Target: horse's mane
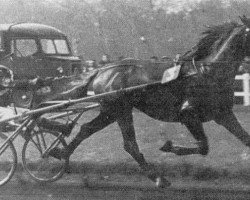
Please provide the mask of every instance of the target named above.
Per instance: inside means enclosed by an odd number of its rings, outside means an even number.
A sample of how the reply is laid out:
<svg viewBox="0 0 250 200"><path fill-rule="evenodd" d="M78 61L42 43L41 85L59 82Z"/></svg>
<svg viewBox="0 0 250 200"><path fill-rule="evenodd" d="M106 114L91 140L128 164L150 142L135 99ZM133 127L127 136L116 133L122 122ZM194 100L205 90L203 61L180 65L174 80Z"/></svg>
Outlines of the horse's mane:
<svg viewBox="0 0 250 200"><path fill-rule="evenodd" d="M235 28L240 26L238 23L234 22L229 22L221 25L217 25L209 27L202 34L203 36L197 44L190 50L185 53L181 58L181 60L190 60L195 57L195 60L200 60L210 55L214 49L218 48L229 36L231 33Z"/></svg>

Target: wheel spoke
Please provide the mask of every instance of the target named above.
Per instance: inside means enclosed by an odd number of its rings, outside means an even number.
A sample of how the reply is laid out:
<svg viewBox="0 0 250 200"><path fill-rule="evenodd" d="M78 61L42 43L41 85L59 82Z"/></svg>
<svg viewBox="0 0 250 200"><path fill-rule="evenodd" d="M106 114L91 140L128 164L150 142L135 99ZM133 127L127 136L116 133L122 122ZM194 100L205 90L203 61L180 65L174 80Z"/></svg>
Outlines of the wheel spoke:
<svg viewBox="0 0 250 200"><path fill-rule="evenodd" d="M31 143L35 145L35 146L39 151L42 156L42 154L43 153L41 147L38 142L36 142L33 138L32 136L30 139L30 141ZM36 139L36 138L35 137L35 139Z"/></svg>
<svg viewBox="0 0 250 200"><path fill-rule="evenodd" d="M40 134L42 141L42 143L45 150L47 149L47 145L45 141L44 135L42 133Z"/></svg>
<svg viewBox="0 0 250 200"><path fill-rule="evenodd" d="M61 177L63 174L67 165L68 165L68 160L59 160L47 155L50 149L57 145L60 147L65 147L66 143L63 138L59 137L59 133L49 132L44 130L40 131L32 135L30 139L25 142L22 153L22 159L24 168L34 180L42 182L49 182L54 181ZM42 152L42 157L41 155Z"/></svg>

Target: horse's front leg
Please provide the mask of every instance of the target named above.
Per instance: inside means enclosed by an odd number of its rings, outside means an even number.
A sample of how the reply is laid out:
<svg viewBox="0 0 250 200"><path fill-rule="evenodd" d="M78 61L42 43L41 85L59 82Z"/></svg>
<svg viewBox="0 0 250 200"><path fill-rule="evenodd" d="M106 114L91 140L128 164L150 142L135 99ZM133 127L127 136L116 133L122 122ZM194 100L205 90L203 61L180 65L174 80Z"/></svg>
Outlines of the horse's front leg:
<svg viewBox="0 0 250 200"><path fill-rule="evenodd" d="M124 142L124 148L137 162L146 174L148 178L155 182L158 187L166 187L170 186L170 182L167 181L164 177L159 174L149 166L145 159L143 155L140 151L138 145L136 141L135 132L133 122L132 109L129 108L128 110L122 112L119 116L118 121L117 119L118 124L121 129Z"/></svg>
<svg viewBox="0 0 250 200"><path fill-rule="evenodd" d="M204 156L208 154L209 148L207 138L204 131L203 125L199 117L196 107L193 102L186 101L184 103L180 113L181 121L187 128L197 142L197 147L192 147L194 148L175 145L172 144L172 141L167 141L164 145L164 146L160 148L161 151L174 153L177 155L184 155L199 154L204 155Z"/></svg>
<svg viewBox="0 0 250 200"><path fill-rule="evenodd" d="M245 145L249 147L250 147L250 136L243 128L238 121L236 117L232 111L230 109L230 111L223 113L222 113L215 118L214 121L218 124L223 126L229 131Z"/></svg>
<svg viewBox="0 0 250 200"><path fill-rule="evenodd" d="M176 145L173 144L172 141L167 141L164 145L164 146L160 148L161 151L169 153L173 153L180 156L195 154L200 154L205 156L208 154L209 150L209 148L207 138L203 129L202 123L200 122L195 123L185 124L188 129L193 136L197 141L197 147L188 147Z"/></svg>

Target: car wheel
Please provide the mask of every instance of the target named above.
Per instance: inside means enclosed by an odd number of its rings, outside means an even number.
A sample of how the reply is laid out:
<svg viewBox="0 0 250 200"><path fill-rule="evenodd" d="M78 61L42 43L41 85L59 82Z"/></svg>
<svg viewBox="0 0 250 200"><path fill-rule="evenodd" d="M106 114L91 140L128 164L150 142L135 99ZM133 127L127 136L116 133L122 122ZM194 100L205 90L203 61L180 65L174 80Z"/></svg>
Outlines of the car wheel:
<svg viewBox="0 0 250 200"><path fill-rule="evenodd" d="M31 91L27 90L23 90L17 89L19 90L14 90L12 94L12 100L16 107L27 108L29 108L33 97L33 93Z"/></svg>

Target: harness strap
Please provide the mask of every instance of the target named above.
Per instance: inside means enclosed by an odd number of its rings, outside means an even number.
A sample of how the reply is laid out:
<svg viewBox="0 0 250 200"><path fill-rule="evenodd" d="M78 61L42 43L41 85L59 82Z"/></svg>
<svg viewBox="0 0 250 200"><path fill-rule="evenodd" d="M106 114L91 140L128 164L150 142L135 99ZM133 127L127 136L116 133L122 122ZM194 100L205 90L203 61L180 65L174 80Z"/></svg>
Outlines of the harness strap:
<svg viewBox="0 0 250 200"><path fill-rule="evenodd" d="M200 69L199 71L196 65L195 58L193 56L192 61L192 63L195 69L195 70L198 74L200 77L202 75Z"/></svg>

